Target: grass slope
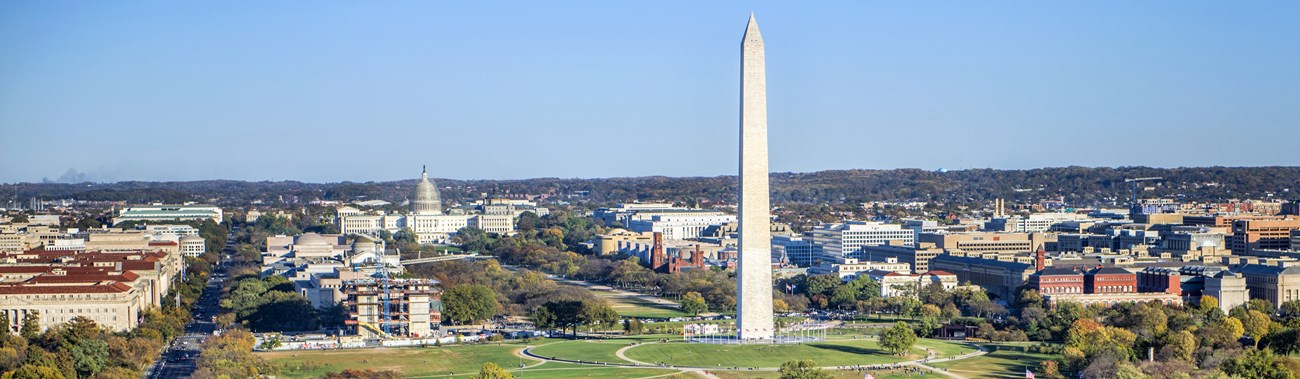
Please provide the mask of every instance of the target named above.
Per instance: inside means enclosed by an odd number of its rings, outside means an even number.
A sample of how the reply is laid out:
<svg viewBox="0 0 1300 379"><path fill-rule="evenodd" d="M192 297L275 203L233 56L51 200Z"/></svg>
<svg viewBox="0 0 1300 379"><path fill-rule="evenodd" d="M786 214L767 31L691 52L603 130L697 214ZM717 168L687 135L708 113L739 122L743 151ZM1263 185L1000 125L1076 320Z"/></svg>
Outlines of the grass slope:
<svg viewBox="0 0 1300 379"><path fill-rule="evenodd" d="M983 346L991 352L985 355L956 361L936 363L931 366L944 368L953 373L974 379L983 378L1004 378L1009 379L1024 378L1026 368L1036 371L1041 361L1049 359L1062 359L1057 355L1030 353L1022 352L1022 347L991 344Z"/></svg>

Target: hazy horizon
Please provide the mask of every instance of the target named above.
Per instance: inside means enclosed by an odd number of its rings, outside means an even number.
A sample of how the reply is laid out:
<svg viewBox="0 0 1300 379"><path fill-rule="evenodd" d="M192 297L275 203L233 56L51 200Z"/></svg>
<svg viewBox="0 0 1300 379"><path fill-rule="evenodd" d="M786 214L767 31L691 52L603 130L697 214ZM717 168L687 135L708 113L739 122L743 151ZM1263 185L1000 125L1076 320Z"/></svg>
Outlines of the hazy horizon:
<svg viewBox="0 0 1300 379"><path fill-rule="evenodd" d="M1300 135L1300 57L1300 31L1300 3L1276 1L1243 4L1202 1L1171 3L1092 2L1071 4L1006 2L952 4L837 2L806 4L740 2L545 2L226 3L133 1L92 3L0 2L0 92L0 134L9 142L0 152L0 182L97 181L289 180L316 183L408 180L426 163L433 178L535 178L690 177L732 175L736 171L740 40L749 12L755 12L766 41L771 168L774 173L851 169L1025 169L1072 166L1231 167L1300 166L1300 156L1286 154Z"/></svg>
<svg viewBox="0 0 1300 379"><path fill-rule="evenodd" d="M940 169L929 169L910 167L884 168L856 168L828 169L809 171L772 171L771 174L806 174L836 171L876 171L915 170L948 172L978 170L1021 171L1056 169L1075 167L1094 169L1107 168L1111 169L1134 168L1162 169L1239 168L1268 168L1272 167L1289 168L1300 167L1284 165L1246 166L1190 166L1168 167L1126 165L1116 166L1074 166L1050 166L1016 169L992 168ZM298 182L312 184L355 183L381 183L419 180L419 175L407 178L319 181L310 181L290 179L261 179L257 180L220 178L209 178L182 180L122 180L110 182L85 180L81 181L60 181L69 175L78 175L82 173L70 172L57 179L44 178L40 181L24 182L0 182L0 185L45 184L114 184L124 182L188 182L211 181L272 182ZM544 179L577 180L596 180L659 177L676 178L709 178L737 176L733 173L711 175L651 175L628 176L576 176L568 177L544 176L513 178L461 178L429 176L434 180L477 181L520 181Z"/></svg>

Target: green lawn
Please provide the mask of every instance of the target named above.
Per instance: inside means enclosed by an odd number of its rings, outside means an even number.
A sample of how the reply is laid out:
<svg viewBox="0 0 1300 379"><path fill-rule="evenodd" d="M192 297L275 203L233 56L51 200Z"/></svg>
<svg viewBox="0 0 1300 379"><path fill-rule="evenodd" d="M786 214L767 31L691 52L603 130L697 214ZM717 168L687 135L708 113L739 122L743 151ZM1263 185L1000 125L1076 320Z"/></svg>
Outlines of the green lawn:
<svg viewBox="0 0 1300 379"><path fill-rule="evenodd" d="M611 340L583 341L567 341L551 343L533 348L531 352L537 355L548 357L556 357L571 360L618 363L630 363L619 358L614 354L617 350L634 342L633 340L623 339L615 339Z"/></svg>
<svg viewBox="0 0 1300 379"><path fill-rule="evenodd" d="M691 315L682 311L675 306L663 304L658 304L648 301L642 299L633 295L622 294L607 290L591 290L592 293L599 297L606 299L610 304L612 308L622 316L628 317L651 318L662 318L687 317Z"/></svg>
<svg viewBox="0 0 1300 379"><path fill-rule="evenodd" d="M516 357L512 352L523 347L516 344L499 345L479 345L432 348L389 348L257 353L281 366L280 378L318 378L327 372L349 369L394 370L401 372L404 377L467 377L478 372L483 362L493 362L515 373L518 378L567 378L596 377L606 379L639 378L673 373L677 370L665 369L600 367L554 362L550 362L520 370L519 364L532 365L539 361Z"/></svg>
<svg viewBox="0 0 1300 379"><path fill-rule="evenodd" d="M992 344L982 345L991 352L985 355L956 361L935 363L931 366L948 369L952 373L972 378L1004 378L1009 379L1024 378L1026 367L1036 372L1041 360L1054 359L1062 359L1057 355L1030 353L1022 352L1022 346L1009 346Z"/></svg>
<svg viewBox="0 0 1300 379"><path fill-rule="evenodd" d="M327 372L348 369L397 370L408 376L430 375L437 374L477 372L483 362L491 361L503 367L518 367L519 363L532 364L538 361L521 359L512 353L515 349L521 349L521 345L475 345L434 348L388 348L317 351L297 351L258 353L258 355L281 365L281 377L290 378L318 377Z"/></svg>
<svg viewBox="0 0 1300 379"><path fill-rule="evenodd" d="M952 379L944 375L926 371L922 374L906 373L901 370L872 370L871 373L878 379ZM779 379L780 373L773 371L718 371L712 373L717 376L724 379ZM860 372L847 370L828 370L834 379L862 379L864 375Z"/></svg>
<svg viewBox="0 0 1300 379"><path fill-rule="evenodd" d="M924 338L918 339L917 346L928 348L936 352L936 358L944 358L969 353L975 351L974 348L963 343L953 342L942 340Z"/></svg>
<svg viewBox="0 0 1300 379"><path fill-rule="evenodd" d="M874 340L844 340L792 345L732 345L696 344L677 342L646 344L629 349L625 354L632 359L649 363L668 362L674 365L704 367L775 367L788 360L801 359L812 359L822 366L863 365L898 362L905 359L883 352ZM915 353L912 358L920 356Z"/></svg>

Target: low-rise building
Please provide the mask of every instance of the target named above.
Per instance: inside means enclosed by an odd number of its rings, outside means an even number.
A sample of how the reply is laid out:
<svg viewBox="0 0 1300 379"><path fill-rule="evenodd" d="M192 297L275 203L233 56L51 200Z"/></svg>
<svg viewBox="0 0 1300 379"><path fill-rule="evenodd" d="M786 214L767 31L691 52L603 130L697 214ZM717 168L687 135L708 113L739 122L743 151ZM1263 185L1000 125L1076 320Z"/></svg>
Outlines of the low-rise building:
<svg viewBox="0 0 1300 379"><path fill-rule="evenodd" d="M110 330L119 331L128 330L138 325L140 312L147 308L161 306L163 297L183 268L182 256L177 251L93 252L71 251L26 251L0 254L0 311L10 315L10 328L16 328L26 314L39 314L40 327L48 328L79 316L90 318Z"/></svg>
<svg viewBox="0 0 1300 379"><path fill-rule="evenodd" d="M1165 267L1148 267L1136 273L1138 292L1162 292L1183 295L1181 270Z"/></svg>
<svg viewBox="0 0 1300 379"><path fill-rule="evenodd" d="M604 234L596 236L593 240L594 250L597 254L603 256L617 254L621 246L626 243L639 244L651 244L653 241L653 233L645 232L633 232L625 229L615 228Z"/></svg>
<svg viewBox="0 0 1300 379"><path fill-rule="evenodd" d="M1246 304L1249 300L1249 292L1246 280L1242 274L1233 272L1228 270L1224 270L1206 278L1205 277L1203 295L1215 297L1219 303L1219 308L1225 313L1236 307Z"/></svg>
<svg viewBox="0 0 1300 379"><path fill-rule="evenodd" d="M817 265L810 268L809 273L813 275L832 274L847 282L855 279L864 272L877 271L895 272L901 274L909 274L913 271L909 264L900 262L896 259L892 258L886 258L881 261L862 261L852 258L847 258L842 261L837 263L827 262L821 262Z"/></svg>
<svg viewBox="0 0 1300 379"><path fill-rule="evenodd" d="M948 251L959 251L969 253L1021 253L1032 252L1046 244L1047 240L1046 236L1040 233L1014 233L992 232L970 232L966 233L920 233L917 243L932 243L934 247Z"/></svg>
<svg viewBox="0 0 1300 379"><path fill-rule="evenodd" d="M1029 276L1027 283L1029 287L1035 289L1042 295L1053 294L1080 293L1085 293L1085 274L1077 270L1066 268L1050 267L1039 271Z"/></svg>
<svg viewBox="0 0 1300 379"><path fill-rule="evenodd" d="M915 296L922 288L937 283L946 290L952 290L957 286L958 280L955 274L942 271L931 271L917 274L907 273L900 273L896 271L870 270L862 273L880 284L881 296L885 298L903 295L908 296Z"/></svg>
<svg viewBox="0 0 1300 379"><path fill-rule="evenodd" d="M934 243L924 242L919 242L914 245L903 243L899 241L891 241L884 245L872 246L864 246L861 255L864 260L872 261L893 258L899 262L909 264L914 272L922 272L929 271L929 261L935 257L944 253L943 249L936 247Z"/></svg>
<svg viewBox="0 0 1300 379"><path fill-rule="evenodd" d="M1273 304L1281 304L1288 301L1300 300L1300 266L1287 266L1284 262L1273 265L1257 264L1246 264L1234 267L1233 271L1241 274L1245 280L1250 299L1264 299L1269 301Z"/></svg>
<svg viewBox="0 0 1300 379"><path fill-rule="evenodd" d="M1005 299L1011 299L1014 295L1017 287L1021 286L1029 279L1030 275L1037 271L1034 264L985 258L944 254L930 260L930 270L948 272L954 274L959 282L978 286L995 295Z"/></svg>
<svg viewBox="0 0 1300 379"><path fill-rule="evenodd" d="M1132 293L1137 292L1137 279L1135 273L1123 268L1117 267L1100 267L1088 271L1084 276L1085 280L1085 289L1086 293L1099 294Z"/></svg>

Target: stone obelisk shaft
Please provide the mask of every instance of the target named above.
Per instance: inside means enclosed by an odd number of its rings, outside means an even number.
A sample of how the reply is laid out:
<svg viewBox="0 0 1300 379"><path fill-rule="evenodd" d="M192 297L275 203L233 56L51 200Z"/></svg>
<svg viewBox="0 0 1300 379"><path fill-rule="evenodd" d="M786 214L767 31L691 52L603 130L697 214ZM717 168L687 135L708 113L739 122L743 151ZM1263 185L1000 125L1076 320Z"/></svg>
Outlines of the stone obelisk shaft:
<svg viewBox="0 0 1300 379"><path fill-rule="evenodd" d="M739 185L739 250L737 284L737 336L742 339L766 339L774 337L771 267L771 253L767 122L764 45L755 18L751 14L742 43L741 115Z"/></svg>

